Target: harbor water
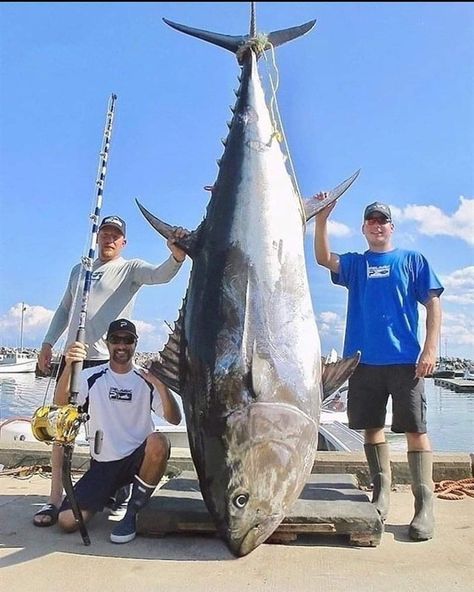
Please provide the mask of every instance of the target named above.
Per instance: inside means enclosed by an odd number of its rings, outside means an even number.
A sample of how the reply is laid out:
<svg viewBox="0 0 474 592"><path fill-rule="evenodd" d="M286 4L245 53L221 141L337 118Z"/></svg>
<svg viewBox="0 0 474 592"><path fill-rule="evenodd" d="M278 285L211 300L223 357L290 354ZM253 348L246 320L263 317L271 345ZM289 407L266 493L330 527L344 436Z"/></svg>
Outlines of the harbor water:
<svg viewBox="0 0 474 592"><path fill-rule="evenodd" d="M436 386L433 379L425 379L425 385L428 407L427 417L428 425L428 432L435 452L474 452L474 393L457 393L440 386ZM11 417L30 417L39 406L52 403L54 384L49 378L36 378L33 373L4 375L0 377L0 422ZM388 439L393 450L402 450L406 449L405 439L403 435L395 435L389 434ZM160 420L155 418L156 425L160 425Z"/></svg>

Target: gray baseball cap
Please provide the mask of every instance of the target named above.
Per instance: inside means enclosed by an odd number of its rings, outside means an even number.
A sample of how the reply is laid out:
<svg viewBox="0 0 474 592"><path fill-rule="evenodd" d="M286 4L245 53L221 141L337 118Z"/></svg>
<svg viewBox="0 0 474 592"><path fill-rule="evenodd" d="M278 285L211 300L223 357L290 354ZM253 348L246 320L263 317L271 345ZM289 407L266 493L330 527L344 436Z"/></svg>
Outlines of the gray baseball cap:
<svg viewBox="0 0 474 592"><path fill-rule="evenodd" d="M126 232L126 225L124 220L117 216L113 215L111 216L104 217L99 227L99 230L106 226L112 226L116 228L122 233L125 238Z"/></svg>
<svg viewBox="0 0 474 592"><path fill-rule="evenodd" d="M374 202L366 207L364 213L364 220L366 220L374 214L381 214L386 217L386 219L391 223L392 219L391 211L388 205L384 204L380 202Z"/></svg>

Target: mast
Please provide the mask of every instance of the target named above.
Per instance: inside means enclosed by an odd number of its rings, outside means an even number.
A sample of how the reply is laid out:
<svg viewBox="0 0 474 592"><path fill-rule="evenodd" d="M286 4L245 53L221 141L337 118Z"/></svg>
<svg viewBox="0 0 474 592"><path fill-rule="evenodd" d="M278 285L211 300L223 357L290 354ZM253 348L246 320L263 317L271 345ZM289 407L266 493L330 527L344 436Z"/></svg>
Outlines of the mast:
<svg viewBox="0 0 474 592"><path fill-rule="evenodd" d="M26 311L26 307L23 301L21 304L21 312L20 333L20 352L18 353L23 353L23 340L24 320L24 312Z"/></svg>

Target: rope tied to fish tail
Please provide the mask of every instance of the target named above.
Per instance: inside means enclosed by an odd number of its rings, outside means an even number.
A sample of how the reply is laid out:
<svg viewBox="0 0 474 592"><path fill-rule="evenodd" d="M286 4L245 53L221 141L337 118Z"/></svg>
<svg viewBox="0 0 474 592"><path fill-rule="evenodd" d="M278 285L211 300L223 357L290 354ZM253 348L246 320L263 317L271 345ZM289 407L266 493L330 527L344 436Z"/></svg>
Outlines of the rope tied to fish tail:
<svg viewBox="0 0 474 592"><path fill-rule="evenodd" d="M268 36L264 33L257 33L255 36L251 37L237 49L236 54L239 63L241 62L245 54L249 50L254 51L257 56L264 54L265 50L269 47Z"/></svg>
<svg viewBox="0 0 474 592"><path fill-rule="evenodd" d="M438 498L448 500L458 500L466 497L470 497L474 498L474 478L466 478L458 480L443 480L435 484L435 488L434 490Z"/></svg>
<svg viewBox="0 0 474 592"><path fill-rule="evenodd" d="M271 56L271 60L270 64L274 73L275 81L269 68L269 60L266 53L264 52L265 63L267 68L267 75L271 90L271 96L269 104L269 111L271 119L273 131L271 135L270 142L275 139L284 145L284 152L289 164L290 172L290 176L299 203L301 216L303 221L303 225L306 225L306 218L303 201L297 179L296 174L287 140L284 130L277 99L277 92L279 85L279 71L276 64L275 53L275 48L271 43L267 42L267 49L270 49Z"/></svg>

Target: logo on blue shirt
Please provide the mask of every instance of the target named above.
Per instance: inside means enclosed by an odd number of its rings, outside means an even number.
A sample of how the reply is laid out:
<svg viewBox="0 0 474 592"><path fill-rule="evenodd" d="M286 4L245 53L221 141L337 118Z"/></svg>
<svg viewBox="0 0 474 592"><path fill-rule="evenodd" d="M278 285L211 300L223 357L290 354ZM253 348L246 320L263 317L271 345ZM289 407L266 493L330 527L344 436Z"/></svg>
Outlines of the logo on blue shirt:
<svg viewBox="0 0 474 592"><path fill-rule="evenodd" d="M385 278L390 276L390 265L373 266L367 265L367 278L372 279Z"/></svg>

